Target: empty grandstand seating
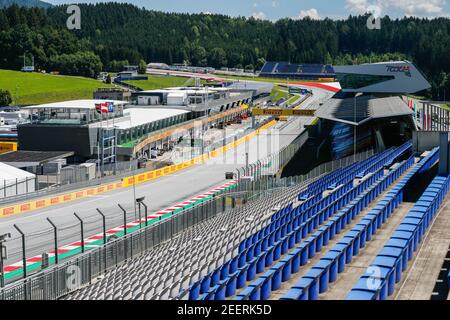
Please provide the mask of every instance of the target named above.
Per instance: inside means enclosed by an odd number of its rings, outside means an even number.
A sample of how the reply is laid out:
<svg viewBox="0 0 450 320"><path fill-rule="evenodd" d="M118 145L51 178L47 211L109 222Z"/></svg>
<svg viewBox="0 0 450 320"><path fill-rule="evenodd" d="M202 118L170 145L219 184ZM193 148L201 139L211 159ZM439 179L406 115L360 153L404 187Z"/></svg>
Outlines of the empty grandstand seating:
<svg viewBox="0 0 450 320"><path fill-rule="evenodd" d="M436 149L425 157L398 182L381 200L376 203L375 207L366 214L363 219L344 235L338 243L329 250L327 254L323 256L317 264L310 269L308 273L299 280L282 298L284 300L312 300L317 299L320 293L326 292L328 288L328 284L336 281L339 273L343 272L346 264L350 263L353 257L359 254L360 250L364 248L366 243L387 220L401 202L403 198L403 190L407 183L417 172L435 161L434 157L438 153ZM398 165L396 171L404 171L405 167L410 167L413 163L413 157ZM374 185L368 193L379 186ZM385 184L386 180L379 182Z"/></svg>
<svg viewBox="0 0 450 320"><path fill-rule="evenodd" d="M293 201L306 185L302 184L274 191L270 197L254 201L251 206L232 210L196 225L181 233L176 237L154 248L139 256L128 260L119 267L112 269L96 282L65 297L65 299L169 299L176 297L182 291L180 299L187 299L190 287L202 277L210 273L238 252L239 244L261 227L270 222L270 214L273 213L272 208ZM221 271L225 274L226 270Z"/></svg>
<svg viewBox="0 0 450 320"><path fill-rule="evenodd" d="M110 271L96 282L69 295L65 299L115 299L266 300L272 298L275 292L283 300L314 300L329 289L330 283L336 282L351 261L362 252L378 231L391 217L402 202L405 188L412 178L428 169L439 159L438 147L418 158L412 156L412 144L408 142L397 148L393 148L309 182L275 191L268 197L254 201L244 207L231 210L194 226L175 237ZM399 281L450 187L450 178L436 177L397 228L365 273L348 294L348 299L385 299L394 292L395 286ZM374 267L378 272L374 278ZM315 257L314 264L309 261ZM288 288L285 283L290 280Z"/></svg>
<svg viewBox="0 0 450 320"><path fill-rule="evenodd" d="M294 208L293 203L289 203L272 215L270 224L259 230L239 244L238 254L227 261L192 285L189 290L189 299L222 299L233 296L240 290L234 298L239 299L266 299L270 296L270 292L275 290L304 264L332 238L379 193L397 178L405 170L414 163L414 158L410 158L394 168L384 177L384 166L389 164L411 148L411 144L407 143L399 148L388 150L367 160L336 171L316 181L299 193L297 199L301 202ZM364 179L360 180L355 187L353 181L357 176ZM372 226L373 222L368 223L364 230ZM328 193L325 197L321 196L324 191ZM247 281L253 281L248 286ZM339 212L339 216L334 215Z"/></svg>
<svg viewBox="0 0 450 320"><path fill-rule="evenodd" d="M293 64L286 62L266 62L260 72L260 76L289 77L293 79L298 78L313 79L317 79L321 77L335 77L335 71L331 65L315 64Z"/></svg>
<svg viewBox="0 0 450 320"><path fill-rule="evenodd" d="M277 64L276 62L266 62L260 72L263 73L270 73L274 72L274 70Z"/></svg>
<svg viewBox="0 0 450 320"><path fill-rule="evenodd" d="M343 271L346 263L349 263L354 255L358 253L360 248L364 247L366 238L371 236L377 229L382 218L376 219L368 215L362 223L357 225L351 230L330 250L328 254L312 267L308 273L297 282L293 292L289 292L285 299L297 296L296 299L317 299L319 293L325 292L329 282L335 281L338 273ZM303 246L308 251L308 257L305 256L304 263L316 253L321 251L322 247L335 237L353 219L357 216L366 205L370 202L371 198L375 197L400 174L412 164L413 158L405 162L383 179L376 177L378 181L362 195L353 201L326 224L322 233L315 233L309 238ZM385 218L387 218L395 206L398 205L398 199L393 199L392 203L388 204L389 210L385 210ZM287 264L287 268L292 268L292 265Z"/></svg>
<svg viewBox="0 0 450 320"><path fill-rule="evenodd" d="M425 233L439 209L442 202L449 189L450 183L450 178L438 176L431 183L414 206L400 224L384 247L379 253L366 272L360 279L348 295L346 299L353 300L384 300L395 292L395 284L401 280L402 272L405 271Z"/></svg>
<svg viewBox="0 0 450 320"><path fill-rule="evenodd" d="M336 73L335 72L332 66L330 65L326 65L325 68L325 73L332 74Z"/></svg>

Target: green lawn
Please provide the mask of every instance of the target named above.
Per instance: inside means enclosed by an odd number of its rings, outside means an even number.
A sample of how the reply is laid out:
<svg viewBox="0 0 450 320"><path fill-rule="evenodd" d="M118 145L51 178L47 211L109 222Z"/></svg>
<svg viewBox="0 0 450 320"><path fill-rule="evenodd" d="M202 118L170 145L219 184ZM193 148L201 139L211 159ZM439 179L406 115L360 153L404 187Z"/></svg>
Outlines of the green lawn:
<svg viewBox="0 0 450 320"><path fill-rule="evenodd" d="M440 104L440 107L447 110L450 110L450 105L446 104Z"/></svg>
<svg viewBox="0 0 450 320"><path fill-rule="evenodd" d="M414 99L419 100L426 100L428 99L424 96L415 95L411 94L408 94L407 96Z"/></svg>
<svg viewBox="0 0 450 320"><path fill-rule="evenodd" d="M275 85L272 90L271 95L271 97L272 101L276 102L282 98L284 98L288 99L292 97L292 95L284 91L287 91L287 89L277 85Z"/></svg>
<svg viewBox="0 0 450 320"><path fill-rule="evenodd" d="M148 75L148 80L134 80L124 81L124 82L138 87L144 90L149 90L165 88L170 87L174 87L188 85L194 85L194 79L184 77L157 75Z"/></svg>
<svg viewBox="0 0 450 320"><path fill-rule="evenodd" d="M92 99L93 95L93 91L100 87L109 87L112 85L107 85L99 81L89 78L69 76L64 76L36 73L26 73L18 71L4 70L0 70L0 89L5 89L10 91L13 99L13 104L24 105L38 104L79 99Z"/></svg>

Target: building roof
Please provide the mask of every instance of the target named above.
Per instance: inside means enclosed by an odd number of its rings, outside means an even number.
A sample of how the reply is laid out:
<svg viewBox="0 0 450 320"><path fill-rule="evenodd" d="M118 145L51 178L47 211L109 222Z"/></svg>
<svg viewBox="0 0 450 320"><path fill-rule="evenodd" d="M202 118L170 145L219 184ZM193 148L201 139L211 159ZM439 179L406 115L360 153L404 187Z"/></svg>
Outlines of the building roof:
<svg viewBox="0 0 450 320"><path fill-rule="evenodd" d="M333 68L331 65L315 64L298 64L287 62L275 62L267 61L261 69L260 74L265 74L274 75L278 74L293 75L300 75L304 74L313 75L326 75L333 76L335 73Z"/></svg>
<svg viewBox="0 0 450 320"><path fill-rule="evenodd" d="M138 95L144 93L175 93L180 92L190 94L201 94L212 93L222 91L229 91L229 89L227 88L202 87L170 87L172 88L159 89L147 90L141 91L137 93Z"/></svg>
<svg viewBox="0 0 450 320"><path fill-rule="evenodd" d="M405 104L401 98L397 96L381 98L377 98L370 96L361 96L356 98L356 116L355 113L355 98L349 98L341 99L333 98L324 103L316 112L316 116L320 118L355 125L360 125L372 119L409 115L414 112Z"/></svg>
<svg viewBox="0 0 450 320"><path fill-rule="evenodd" d="M343 91L348 92L379 93L383 94L387 93L394 94L415 93L430 88L431 86L422 73L413 63L406 61L397 61L373 63L357 65L337 66L334 67L342 87ZM357 78L362 78L362 81L358 81ZM364 81L368 79L372 79L372 81Z"/></svg>
<svg viewBox="0 0 450 320"><path fill-rule="evenodd" d="M123 105L127 103L126 101L112 100L97 100L93 99L87 100L75 100L67 101L52 103L38 105L26 107L23 109L81 109L95 109L95 104L107 102L112 102L116 105Z"/></svg>
<svg viewBox="0 0 450 320"><path fill-rule="evenodd" d="M46 163L59 159L68 157L74 155L74 152L58 151L30 151L21 150L17 151L0 154L0 162L2 162L15 167L23 167L40 165Z"/></svg>
<svg viewBox="0 0 450 320"><path fill-rule="evenodd" d="M176 92L170 92L168 95L168 97L186 97L187 93L186 92L178 91Z"/></svg>
<svg viewBox="0 0 450 320"><path fill-rule="evenodd" d="M22 170L4 163L0 162L0 180L1 182L11 180L19 179L19 180L27 178L31 178L35 177L35 175L26 171Z"/></svg>
<svg viewBox="0 0 450 320"><path fill-rule="evenodd" d="M106 120L92 124L90 127L113 126L119 129L126 129L154 122L175 116L184 114L189 113L189 111L177 109L161 108L133 108L124 109L124 117L112 119L108 120L108 124Z"/></svg>

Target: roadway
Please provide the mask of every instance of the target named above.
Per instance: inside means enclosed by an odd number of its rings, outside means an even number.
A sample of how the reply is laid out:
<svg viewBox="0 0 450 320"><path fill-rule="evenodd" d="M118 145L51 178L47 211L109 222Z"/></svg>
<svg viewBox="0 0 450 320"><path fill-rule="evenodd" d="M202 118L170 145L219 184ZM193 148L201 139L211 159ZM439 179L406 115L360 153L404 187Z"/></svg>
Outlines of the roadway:
<svg viewBox="0 0 450 320"><path fill-rule="evenodd" d="M118 204L122 205L128 212L128 222L137 218L134 208L134 199L144 196L150 213L166 208L221 185L226 182L224 172L233 171L245 165L247 152L249 156L249 164L276 152L294 140L306 125L314 119L305 117L289 118L288 123L279 123L270 129L253 138L248 142L215 158L209 159L202 165L198 165L164 177L124 189L120 189L106 193L51 207L0 219L0 234L10 232L12 237L6 244L8 251L8 257L5 263L7 265L21 260L21 242L19 234L12 225L17 224L27 236L27 257L38 255L53 249L54 243L53 230L46 218L50 218L58 227L58 247L79 241L80 227L79 222L72 213L76 212L85 222L85 237L102 232L101 218L95 209L98 208L107 215L107 229L112 228L123 224L123 216ZM305 108L310 108L315 103L327 97L331 94L323 90L317 89L313 97L304 102Z"/></svg>

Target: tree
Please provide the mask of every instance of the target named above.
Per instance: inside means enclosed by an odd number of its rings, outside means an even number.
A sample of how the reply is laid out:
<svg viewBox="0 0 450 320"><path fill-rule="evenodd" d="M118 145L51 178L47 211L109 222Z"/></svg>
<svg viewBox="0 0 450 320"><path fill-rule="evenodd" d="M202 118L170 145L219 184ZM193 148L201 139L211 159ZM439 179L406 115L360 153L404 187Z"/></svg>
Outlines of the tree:
<svg viewBox="0 0 450 320"><path fill-rule="evenodd" d="M450 74L448 74L445 72L441 72L439 76L438 90L439 90L438 94L438 98L443 101L446 101L449 88L450 82Z"/></svg>
<svg viewBox="0 0 450 320"><path fill-rule="evenodd" d="M0 89L0 106L7 106L11 104L12 102L12 98L10 92L8 90L4 90Z"/></svg>
<svg viewBox="0 0 450 320"><path fill-rule="evenodd" d="M236 52L232 52L229 57L228 61L228 65L231 67L237 67L237 65L241 65L243 60L243 57L241 53Z"/></svg>
<svg viewBox="0 0 450 320"><path fill-rule="evenodd" d="M382 30L369 30L366 26L367 16L352 16L341 20L281 19L276 22L211 14L212 15L156 12L123 3L80 4L84 16L83 29L73 32L64 27L67 16L64 6L56 6L45 9L27 8L15 6L0 9L0 69L19 69L22 65L21 55L34 56L36 68L48 70L60 67L70 74L92 74L93 65L104 64L106 71L121 72L124 64L139 65L141 60L168 63L185 61L195 66L207 65L237 67L252 65L257 69L261 68L265 61L288 61L294 63L318 63L349 64L406 59L415 63L423 72L433 87L428 95L434 99L445 94L450 95L449 81L444 79L441 74L450 74L450 60L448 56L450 49L450 18L424 19L409 16L400 19L382 18ZM78 52L91 52L100 59L90 56L88 65L81 62ZM107 11L109 19L104 19Z"/></svg>
<svg viewBox="0 0 450 320"><path fill-rule="evenodd" d="M209 65L216 68L219 68L227 65L227 60L225 51L221 48L214 48L210 51L209 58Z"/></svg>
<svg viewBox="0 0 450 320"><path fill-rule="evenodd" d="M112 60L107 67L107 71L114 72L118 72L123 71L125 66L130 64L128 60L123 60L119 61L115 60Z"/></svg>
<svg viewBox="0 0 450 320"><path fill-rule="evenodd" d="M139 68L138 73L141 74L145 74L147 69L147 65L145 61L141 59L139 63Z"/></svg>
<svg viewBox="0 0 450 320"><path fill-rule="evenodd" d="M245 66L245 70L254 71L254 66L251 64L249 64Z"/></svg>
<svg viewBox="0 0 450 320"><path fill-rule="evenodd" d="M263 58L258 58L256 64L256 66L255 66L257 70L263 69L262 68L266 62L267 61Z"/></svg>
<svg viewBox="0 0 450 320"><path fill-rule="evenodd" d="M102 64L99 57L92 52L78 52L71 54L65 54L53 56L50 60L50 64L53 70L58 70L61 74L72 75L78 75L88 77L95 77L102 69Z"/></svg>
<svg viewBox="0 0 450 320"><path fill-rule="evenodd" d="M192 55L192 63L197 66L206 66L207 64L207 56L205 48L201 46L198 46L194 48Z"/></svg>

